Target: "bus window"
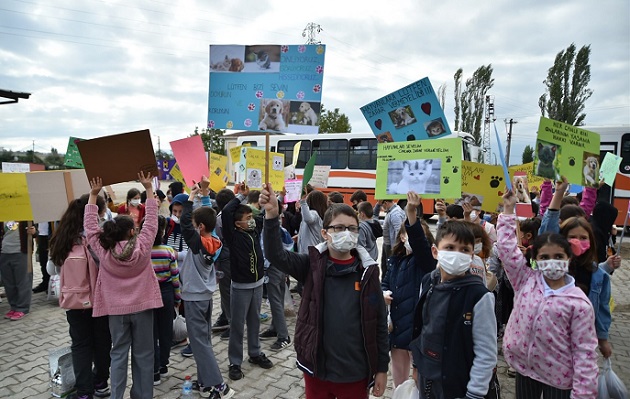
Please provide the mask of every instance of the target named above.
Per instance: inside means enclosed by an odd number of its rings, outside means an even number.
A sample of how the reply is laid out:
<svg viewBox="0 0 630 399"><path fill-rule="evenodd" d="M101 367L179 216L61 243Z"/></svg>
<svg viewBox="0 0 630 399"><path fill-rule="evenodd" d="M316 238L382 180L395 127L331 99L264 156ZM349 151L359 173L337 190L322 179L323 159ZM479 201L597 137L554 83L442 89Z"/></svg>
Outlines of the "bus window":
<svg viewBox="0 0 630 399"><path fill-rule="evenodd" d="M277 142L277 152L284 154L285 164L284 166L287 166L291 164L293 159L293 151L295 144L299 141L295 140L282 140ZM311 151L311 142L308 140L301 140L301 144L297 163L295 168L304 168L310 157Z"/></svg>
<svg viewBox="0 0 630 399"><path fill-rule="evenodd" d="M622 135L621 141L621 145L620 156L622 157L622 161L620 165L619 172L623 174L628 174L630 171L630 132Z"/></svg>
<svg viewBox="0 0 630 399"><path fill-rule="evenodd" d="M241 145L248 146L248 145L253 147L257 147L258 146L257 141L253 141L249 140L251 141L243 141Z"/></svg>
<svg viewBox="0 0 630 399"><path fill-rule="evenodd" d="M313 152L317 154L316 165L330 165L332 169L344 169L347 167L348 151L348 140L344 139L336 139L332 140L313 140Z"/></svg>
<svg viewBox="0 0 630 399"><path fill-rule="evenodd" d="M377 139L351 139L350 144L348 164L348 169L376 169L377 147Z"/></svg>

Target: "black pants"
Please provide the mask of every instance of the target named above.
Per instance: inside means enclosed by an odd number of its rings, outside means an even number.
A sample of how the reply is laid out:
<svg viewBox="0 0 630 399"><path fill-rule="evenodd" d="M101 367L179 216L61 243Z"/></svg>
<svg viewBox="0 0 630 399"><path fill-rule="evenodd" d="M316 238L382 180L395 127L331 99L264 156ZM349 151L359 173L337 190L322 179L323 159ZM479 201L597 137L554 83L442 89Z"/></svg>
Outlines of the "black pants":
<svg viewBox="0 0 630 399"><path fill-rule="evenodd" d="M92 395L94 391L94 383L106 382L109 377L111 339L108 320L108 316L98 317L92 317L92 309L84 310L68 310L66 314L69 325L69 331L72 342L71 346L73 365L76 381L75 386L77 390L77 395Z"/></svg>
<svg viewBox="0 0 630 399"><path fill-rule="evenodd" d="M381 273L381 281L384 279L387 273L387 265L388 259L391 255L391 245L382 244L382 248L380 261Z"/></svg>
<svg viewBox="0 0 630 399"><path fill-rule="evenodd" d="M42 286L48 288L50 277L46 269L49 254L48 247L49 238L46 234L41 236L37 236L37 242L38 262L39 262L42 274Z"/></svg>
<svg viewBox="0 0 630 399"><path fill-rule="evenodd" d="M218 319L227 321L229 323L231 320L230 299L231 291L231 271L229 258L225 260L217 261L216 266L217 278L219 287L221 307L221 313Z"/></svg>
<svg viewBox="0 0 630 399"><path fill-rule="evenodd" d="M173 335L173 321L175 316L174 305L175 301L174 292L174 287L170 281L165 283L160 283L160 287L163 304L164 306L160 308L154 309L153 321L154 359L154 372L158 372L160 367L164 367L168 365Z"/></svg>
<svg viewBox="0 0 630 399"><path fill-rule="evenodd" d="M567 390L564 390L552 387L543 383L517 373L516 378L516 399L540 399L542 393L544 399L569 399L571 396L571 389Z"/></svg>

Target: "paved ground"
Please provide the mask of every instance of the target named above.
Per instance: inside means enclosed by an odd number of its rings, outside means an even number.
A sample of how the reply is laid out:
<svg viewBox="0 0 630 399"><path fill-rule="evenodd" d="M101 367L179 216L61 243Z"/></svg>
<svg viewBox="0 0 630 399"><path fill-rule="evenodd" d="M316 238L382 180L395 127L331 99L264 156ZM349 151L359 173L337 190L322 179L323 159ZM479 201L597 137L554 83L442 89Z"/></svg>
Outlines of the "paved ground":
<svg viewBox="0 0 630 399"><path fill-rule="evenodd" d="M4 319L0 320L0 392L0 398L50 398L48 362L48 350L70 346L65 312L54 303L46 300L46 294L33 294L31 312L24 320L13 322ZM295 367L293 345L277 353L266 349L274 341L262 341L263 349L276 366L269 370L252 367L245 361L243 365L244 379L229 384L237 391L236 398L284 398L289 399L302 398L304 394L302 374ZM630 387L630 261L624 259L622 268L616 272L612 278L613 295L617 304L610 333L610 340L614 348L613 367L620 378ZM163 379L161 385L155 387L154 398L178 398L184 377L195 374L195 365L192 359L182 357L178 347L172 351L170 370L172 375ZM514 399L514 380L507 377L507 365L500 356L498 371L504 399ZM227 379L227 341L220 341L216 335L213 342L220 368ZM41 282L41 275L35 263L34 286ZM5 298L0 305L0 315L8 312L8 303ZM288 318L289 328L292 337L296 318ZM621 254L625 259L629 259L630 243ZM390 378L389 388L383 397L389 398L392 394ZM218 314L218 294L214 314ZM270 313L267 306L263 304L263 312ZM267 323L263 323L261 328L265 329Z"/></svg>

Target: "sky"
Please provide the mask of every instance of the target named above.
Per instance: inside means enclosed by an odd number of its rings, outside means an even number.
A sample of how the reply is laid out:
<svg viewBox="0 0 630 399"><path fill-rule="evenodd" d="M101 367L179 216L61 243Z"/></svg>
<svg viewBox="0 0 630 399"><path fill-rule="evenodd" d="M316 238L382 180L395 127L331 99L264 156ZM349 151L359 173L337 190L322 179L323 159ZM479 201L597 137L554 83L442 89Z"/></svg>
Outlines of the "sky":
<svg viewBox="0 0 630 399"><path fill-rule="evenodd" d="M495 84L488 94L494 96L497 128L505 145L505 120L515 119L510 164L519 164L524 146L533 143L540 115L538 99L544 92L544 81L557 53L572 44L591 46L591 97L586 103L586 126L630 125L630 2L623 0L494 1L490 2L399 0L393 3L370 0L299 2L284 0L177 0L3 0L0 4L0 89L32 93L30 99L0 107L0 147L18 152L34 148L38 152L49 152L52 146L64 153L70 136L90 138L145 129L151 130L154 148L168 149L168 142L189 136L197 125L202 128L207 124L209 44L304 44L303 32L309 22L319 24L322 30L315 38L327 46L322 101L327 109L338 108L349 117L353 132L370 132L359 107L427 76L435 87L446 84L445 112L450 126L454 127L453 73L461 66L466 80L481 65L493 64ZM493 152L498 154L493 134Z"/></svg>

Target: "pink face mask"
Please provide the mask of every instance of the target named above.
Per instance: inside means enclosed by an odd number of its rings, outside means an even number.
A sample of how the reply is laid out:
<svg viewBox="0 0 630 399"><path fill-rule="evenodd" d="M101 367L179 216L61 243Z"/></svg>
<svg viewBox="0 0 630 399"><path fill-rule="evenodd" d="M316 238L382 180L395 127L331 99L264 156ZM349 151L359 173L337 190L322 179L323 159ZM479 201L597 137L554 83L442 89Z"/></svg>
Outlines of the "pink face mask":
<svg viewBox="0 0 630 399"><path fill-rule="evenodd" d="M579 240L574 238L569 240L571 244L572 251L575 256L579 256L583 254L589 250L590 248L590 240Z"/></svg>

